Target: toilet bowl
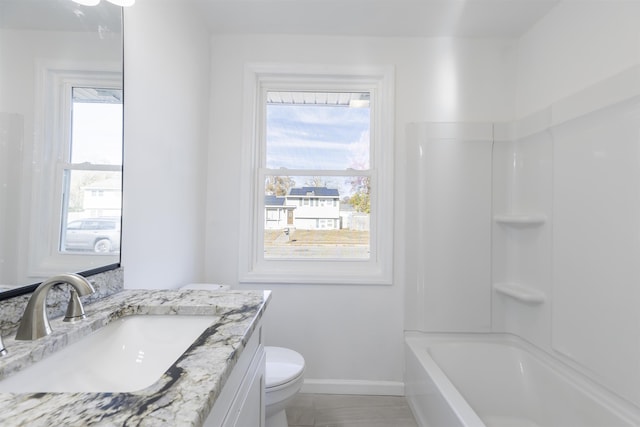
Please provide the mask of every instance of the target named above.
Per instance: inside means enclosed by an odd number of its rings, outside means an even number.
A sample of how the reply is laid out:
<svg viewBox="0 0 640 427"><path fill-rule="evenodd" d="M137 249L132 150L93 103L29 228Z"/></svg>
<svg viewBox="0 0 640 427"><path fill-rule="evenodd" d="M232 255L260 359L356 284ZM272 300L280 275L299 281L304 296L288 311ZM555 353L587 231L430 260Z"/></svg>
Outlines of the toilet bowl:
<svg viewBox="0 0 640 427"><path fill-rule="evenodd" d="M288 427L285 410L287 405L299 391L303 384L305 363L304 358L294 350L282 347L264 346L266 362L265 367L265 403L266 427ZM193 283L182 286L181 289L215 290L229 290L229 286L224 285L201 283Z"/></svg>
<svg viewBox="0 0 640 427"><path fill-rule="evenodd" d="M287 405L299 391L303 384L304 380L303 376L305 364L304 358L297 352L288 348L265 346L266 363L265 378L265 396L266 418L266 427L288 427L285 410Z"/></svg>

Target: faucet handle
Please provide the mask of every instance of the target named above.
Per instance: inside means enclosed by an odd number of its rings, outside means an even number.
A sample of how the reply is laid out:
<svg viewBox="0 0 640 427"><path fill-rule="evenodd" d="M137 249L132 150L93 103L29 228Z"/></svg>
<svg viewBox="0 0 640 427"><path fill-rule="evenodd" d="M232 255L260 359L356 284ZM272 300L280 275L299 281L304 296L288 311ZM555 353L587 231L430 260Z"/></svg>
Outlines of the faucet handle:
<svg viewBox="0 0 640 427"><path fill-rule="evenodd" d="M0 357L2 356L6 356L8 353L4 344L1 335L0 338Z"/></svg>
<svg viewBox="0 0 640 427"><path fill-rule="evenodd" d="M77 291L72 287L70 294L70 299L67 308L65 316L63 320L65 322L75 322L86 318L85 312Z"/></svg>

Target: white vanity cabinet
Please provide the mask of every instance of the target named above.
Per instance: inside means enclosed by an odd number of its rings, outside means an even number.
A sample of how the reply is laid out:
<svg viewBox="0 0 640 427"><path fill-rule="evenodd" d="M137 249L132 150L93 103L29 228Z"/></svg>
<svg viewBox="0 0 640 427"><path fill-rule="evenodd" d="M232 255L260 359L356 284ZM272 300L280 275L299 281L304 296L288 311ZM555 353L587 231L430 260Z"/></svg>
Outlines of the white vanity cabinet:
<svg viewBox="0 0 640 427"><path fill-rule="evenodd" d="M262 341L262 325L258 324L242 353L231 374L227 380L210 413L204 423L204 427L265 427L265 394L264 390L265 374L265 353Z"/></svg>

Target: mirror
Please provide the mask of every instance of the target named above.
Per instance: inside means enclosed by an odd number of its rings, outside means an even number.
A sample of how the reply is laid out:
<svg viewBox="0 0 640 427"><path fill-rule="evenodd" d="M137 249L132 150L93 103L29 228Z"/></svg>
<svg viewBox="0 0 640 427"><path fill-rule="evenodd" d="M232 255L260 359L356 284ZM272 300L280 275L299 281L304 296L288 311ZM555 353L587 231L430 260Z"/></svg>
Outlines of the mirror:
<svg viewBox="0 0 640 427"><path fill-rule="evenodd" d="M71 0L0 0L0 299L31 291L37 283L52 275L67 271L92 274L120 266L120 249L123 97L122 92L122 8L107 2L94 6L83 6Z"/></svg>

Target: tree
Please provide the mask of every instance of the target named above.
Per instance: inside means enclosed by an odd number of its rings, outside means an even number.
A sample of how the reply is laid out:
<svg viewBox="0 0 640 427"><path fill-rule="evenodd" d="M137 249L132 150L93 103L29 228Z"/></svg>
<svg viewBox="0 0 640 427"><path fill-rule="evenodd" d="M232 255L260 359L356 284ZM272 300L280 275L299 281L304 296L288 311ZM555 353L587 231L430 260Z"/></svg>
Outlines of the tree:
<svg viewBox="0 0 640 427"><path fill-rule="evenodd" d="M353 194L349 200L350 203L354 208L357 212L361 212L369 214L370 212L370 195L363 191L359 191Z"/></svg>
<svg viewBox="0 0 640 427"><path fill-rule="evenodd" d="M265 183L265 194L280 196L285 196L291 188L295 186L295 182L292 178L287 176L283 177L279 176L267 176Z"/></svg>
<svg viewBox="0 0 640 427"><path fill-rule="evenodd" d="M354 177L354 178L351 182L351 186L354 193L349 199L349 202L354 208L358 212L370 213L370 200L371 182L370 177L364 176Z"/></svg>
<svg viewBox="0 0 640 427"><path fill-rule="evenodd" d="M325 178L320 176L316 176L306 180L305 185L312 187L327 187L327 183Z"/></svg>

